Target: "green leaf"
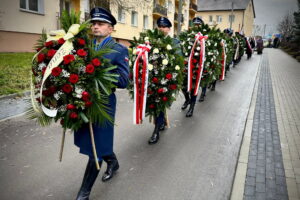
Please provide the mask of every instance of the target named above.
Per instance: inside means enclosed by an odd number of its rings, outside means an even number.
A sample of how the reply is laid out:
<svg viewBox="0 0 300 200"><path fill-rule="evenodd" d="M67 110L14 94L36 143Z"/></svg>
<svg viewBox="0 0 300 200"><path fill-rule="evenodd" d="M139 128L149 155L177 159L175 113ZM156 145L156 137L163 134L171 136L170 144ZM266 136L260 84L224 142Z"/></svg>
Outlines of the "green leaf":
<svg viewBox="0 0 300 200"><path fill-rule="evenodd" d="M85 123L88 123L89 121L89 120L83 112L80 112L79 114Z"/></svg>

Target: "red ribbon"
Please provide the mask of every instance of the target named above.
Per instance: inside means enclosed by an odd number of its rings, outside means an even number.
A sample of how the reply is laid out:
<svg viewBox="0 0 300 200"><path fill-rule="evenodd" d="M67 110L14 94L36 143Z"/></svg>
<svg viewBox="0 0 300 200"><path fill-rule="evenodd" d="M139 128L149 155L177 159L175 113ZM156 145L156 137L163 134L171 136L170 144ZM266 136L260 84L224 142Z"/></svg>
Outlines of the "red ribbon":
<svg viewBox="0 0 300 200"><path fill-rule="evenodd" d="M147 67L148 63L148 51L149 53L151 48L148 42L146 45L139 45L137 48L137 57L134 64L134 124L141 124L143 119L145 116L145 111L146 99L148 83L148 71ZM142 70L141 77L140 79L140 70ZM140 68L141 63L142 65L142 69L140 69ZM140 59L142 59L142 64L141 62L140 64Z"/></svg>
<svg viewBox="0 0 300 200"><path fill-rule="evenodd" d="M198 65L197 75L195 85L196 85L194 90L193 94L195 97L198 93L198 91L200 83L203 70L203 66L205 58L205 40L209 38L208 37L201 34L201 32L200 32L196 34L195 37L196 38L192 48L188 62L188 91L190 91L192 90L193 78L192 80L193 74L193 69ZM199 60L194 66L193 60L193 56L194 58L196 43L197 45L198 41L200 41L200 48L201 46Z"/></svg>

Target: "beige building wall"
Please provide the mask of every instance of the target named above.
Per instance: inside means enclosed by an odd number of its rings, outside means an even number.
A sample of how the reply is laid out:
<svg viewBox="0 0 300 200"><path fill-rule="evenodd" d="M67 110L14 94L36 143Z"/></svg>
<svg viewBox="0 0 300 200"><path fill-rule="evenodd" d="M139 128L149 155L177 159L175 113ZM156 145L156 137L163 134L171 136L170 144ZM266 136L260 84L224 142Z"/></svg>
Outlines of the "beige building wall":
<svg viewBox="0 0 300 200"><path fill-rule="evenodd" d="M41 33L43 28L46 28L47 31L57 29L58 27L58 22L59 4L59 0L44 0L44 14L40 14L26 11L20 9L20 0L1 0L1 5L0 10L1 14L0 23L0 30L5 31L10 31L30 33Z"/></svg>
<svg viewBox="0 0 300 200"><path fill-rule="evenodd" d="M254 19L254 14L252 5L252 1L251 0L249 4L246 9L247 10L235 10L234 9L233 14L235 17L234 21L232 23L232 29L236 32L243 30L246 37L247 36L251 36L252 34ZM215 25L223 31L224 29L229 28L230 28L230 23L229 16L231 15L231 11L206 11L204 12L198 12L197 15L198 16L202 17L203 21L211 26L215 26ZM221 16L223 21L219 22L217 20L217 16ZM209 19L211 15L213 17L213 21L211 22L210 23Z"/></svg>
<svg viewBox="0 0 300 200"><path fill-rule="evenodd" d="M57 18L59 11L59 0L44 0L43 13L36 13L27 11L20 8L20 0L1 0L0 14L0 52L31 52L34 50L32 49L44 27L47 31L54 30L58 28L58 22Z"/></svg>
<svg viewBox="0 0 300 200"><path fill-rule="evenodd" d="M151 29L153 28L153 24L152 13L153 7L151 3L147 8L143 8L137 7L132 10L125 11L125 18L124 22L122 22L118 21L118 8L116 7L111 7L111 11L112 15L116 18L117 22L116 27L115 25L115 30L112 35L115 38L126 40L132 40L134 36L135 37L138 37L140 32L144 31L144 15L148 16L148 25L147 29ZM138 15L137 26L132 25L131 21L132 15L132 11L136 11Z"/></svg>
<svg viewBox="0 0 300 200"><path fill-rule="evenodd" d="M254 14L252 5L252 1L250 1L250 2L246 10L245 9L244 24L244 32L246 36L252 36L253 34L254 17Z"/></svg>

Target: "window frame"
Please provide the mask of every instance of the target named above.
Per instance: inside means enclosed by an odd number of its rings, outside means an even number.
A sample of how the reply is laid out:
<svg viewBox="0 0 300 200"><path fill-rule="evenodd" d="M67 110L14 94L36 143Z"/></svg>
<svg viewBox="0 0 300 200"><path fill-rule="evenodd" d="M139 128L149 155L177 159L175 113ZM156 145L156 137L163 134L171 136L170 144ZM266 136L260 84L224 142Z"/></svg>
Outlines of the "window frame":
<svg viewBox="0 0 300 200"><path fill-rule="evenodd" d="M133 10L132 12L131 10L131 26L136 27L138 27L138 12ZM136 20L135 20L134 21L134 16L136 16ZM135 22L136 21L136 23L136 24L132 22Z"/></svg>
<svg viewBox="0 0 300 200"><path fill-rule="evenodd" d="M118 22L121 23L125 24L126 16L125 10L120 6L118 6ZM121 10L121 15L120 13Z"/></svg>
<svg viewBox="0 0 300 200"><path fill-rule="evenodd" d="M218 23L222 23L222 15L216 15L217 19L216 22Z"/></svg>
<svg viewBox="0 0 300 200"><path fill-rule="evenodd" d="M232 19L232 24L235 20L235 15L234 14L232 15L230 14L228 18L228 20L230 23Z"/></svg>
<svg viewBox="0 0 300 200"><path fill-rule="evenodd" d="M144 30L148 30L149 28L149 16L147 15L143 15L143 28ZM145 16L147 20L147 27L145 27Z"/></svg>
<svg viewBox="0 0 300 200"><path fill-rule="evenodd" d="M45 13L44 4L44 0L37 0L37 11L35 10L30 10L29 7L29 1L31 0L24 0L25 2L25 8L21 8L21 1L23 0L20 0L19 3L19 7L20 11L27 12L31 13L36 14L44 15Z"/></svg>

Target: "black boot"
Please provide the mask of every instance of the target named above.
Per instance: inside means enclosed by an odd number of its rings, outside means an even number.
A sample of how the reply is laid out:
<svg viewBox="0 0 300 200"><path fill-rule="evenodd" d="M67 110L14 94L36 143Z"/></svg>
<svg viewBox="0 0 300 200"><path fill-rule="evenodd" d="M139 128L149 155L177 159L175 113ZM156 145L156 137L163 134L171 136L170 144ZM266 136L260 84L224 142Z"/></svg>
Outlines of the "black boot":
<svg viewBox="0 0 300 200"><path fill-rule="evenodd" d="M97 170L95 162L95 160L91 159L89 159L85 172L81 187L78 193L76 200L89 200L89 196L93 185L99 173L99 170ZM102 161L101 160L99 163L100 167L102 163Z"/></svg>
<svg viewBox="0 0 300 200"><path fill-rule="evenodd" d="M195 107L195 102L191 102L188 112L186 113L186 117L191 117L193 115L194 105Z"/></svg>
<svg viewBox="0 0 300 200"><path fill-rule="evenodd" d="M211 91L215 91L216 82L215 80L212 84Z"/></svg>
<svg viewBox="0 0 300 200"><path fill-rule="evenodd" d="M164 123L159 127L159 131L164 131L166 126L166 122L164 120Z"/></svg>
<svg viewBox="0 0 300 200"><path fill-rule="evenodd" d="M159 139L159 133L160 129L159 131L160 126L159 125L155 125L155 128L153 133L148 142L150 145L153 144L157 143Z"/></svg>
<svg viewBox="0 0 300 200"><path fill-rule="evenodd" d="M181 108L182 110L186 109L189 104L190 104L190 96L188 92L183 92L185 97L185 101Z"/></svg>
<svg viewBox="0 0 300 200"><path fill-rule="evenodd" d="M203 102L204 100L205 94L202 93L199 99L199 102Z"/></svg>
<svg viewBox="0 0 300 200"><path fill-rule="evenodd" d="M108 156L104 156L103 159L106 163L107 161L107 169L102 178L102 181L105 182L111 179L115 173L119 168L119 164L115 154L113 152L113 154Z"/></svg>

